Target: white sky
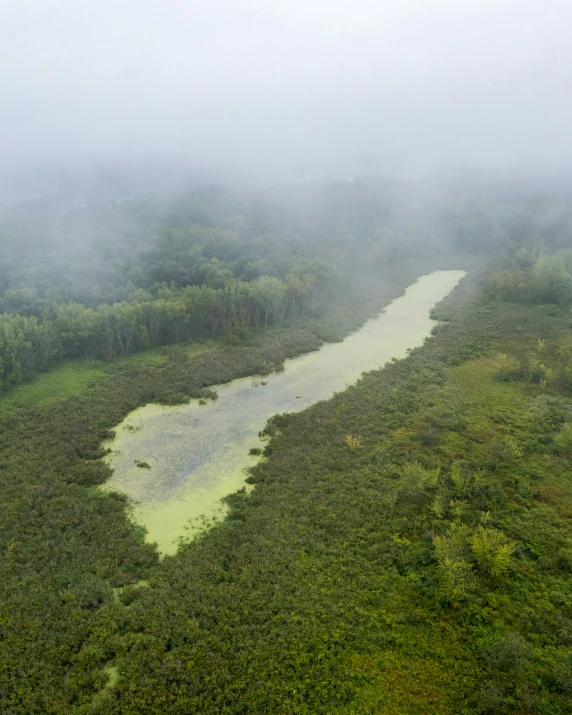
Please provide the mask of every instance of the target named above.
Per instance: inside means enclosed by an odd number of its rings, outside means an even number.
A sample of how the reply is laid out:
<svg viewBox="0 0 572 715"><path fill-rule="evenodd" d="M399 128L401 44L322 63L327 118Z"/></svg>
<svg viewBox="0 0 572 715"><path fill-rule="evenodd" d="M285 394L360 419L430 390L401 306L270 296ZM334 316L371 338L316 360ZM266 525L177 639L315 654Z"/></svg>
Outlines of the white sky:
<svg viewBox="0 0 572 715"><path fill-rule="evenodd" d="M563 0L266 0L0 0L0 157L183 158L216 165L265 167L290 162L334 161L359 156L398 157L410 165L453 162L500 164L537 161L560 165L572 160L571 120L572 116L572 2Z"/></svg>

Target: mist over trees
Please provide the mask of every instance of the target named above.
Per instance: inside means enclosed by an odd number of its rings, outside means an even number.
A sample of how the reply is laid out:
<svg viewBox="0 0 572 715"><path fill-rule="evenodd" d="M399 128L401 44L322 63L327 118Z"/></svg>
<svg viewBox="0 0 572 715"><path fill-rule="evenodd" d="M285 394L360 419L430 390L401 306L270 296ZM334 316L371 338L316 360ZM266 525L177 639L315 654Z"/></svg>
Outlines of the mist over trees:
<svg viewBox="0 0 572 715"><path fill-rule="evenodd" d="M491 196L486 182L472 183L480 189L468 201L462 183L450 188L438 182L363 177L350 182L310 182L263 189L207 186L179 195L164 193L117 198L95 195L80 200L59 196L15 204L0 217L1 390L30 379L64 357L112 360L152 346L191 341L222 334L230 342L242 339L251 329L322 313L330 302L349 290L361 272L401 260L450 252L499 254L509 247L522 271L533 266L542 301L569 302L571 294L569 260L541 258L542 251L553 251L569 244L572 233L572 213L564 199L532 196L530 191L507 197ZM522 283L517 273L500 275L498 293L515 295Z"/></svg>

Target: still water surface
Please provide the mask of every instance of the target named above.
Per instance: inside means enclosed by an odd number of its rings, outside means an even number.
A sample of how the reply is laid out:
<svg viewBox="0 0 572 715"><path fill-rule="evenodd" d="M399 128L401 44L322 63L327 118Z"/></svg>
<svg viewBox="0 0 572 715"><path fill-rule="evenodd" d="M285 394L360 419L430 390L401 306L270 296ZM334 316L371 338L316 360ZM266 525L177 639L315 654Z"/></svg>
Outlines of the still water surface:
<svg viewBox="0 0 572 715"><path fill-rule="evenodd" d="M299 411L342 390L359 379L362 373L380 367L393 358L405 357L408 349L421 345L435 323L429 317L430 310L454 288L466 272L453 270L436 272L422 277L386 308L384 312L340 343L326 344L317 351L286 361L285 372L262 378L243 378L215 387L219 399L201 406L196 399L180 407L148 405L132 412L116 429L117 437L104 445L113 449L106 459L115 472L103 488L126 493L132 500L134 521L146 528L148 542L156 542L162 554L174 554L181 539L185 540L224 516L225 510L219 499L244 486L245 468L255 464L256 458L248 455L250 448L262 446L258 434L270 417L277 413ZM136 461L148 462L150 469L136 467Z"/></svg>

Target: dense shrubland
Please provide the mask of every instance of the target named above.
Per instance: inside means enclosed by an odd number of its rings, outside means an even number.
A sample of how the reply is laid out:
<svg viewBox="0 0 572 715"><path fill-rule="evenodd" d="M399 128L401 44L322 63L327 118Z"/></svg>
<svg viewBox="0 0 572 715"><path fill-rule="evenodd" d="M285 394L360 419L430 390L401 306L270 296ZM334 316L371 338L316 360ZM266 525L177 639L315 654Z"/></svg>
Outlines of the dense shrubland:
<svg viewBox="0 0 572 715"><path fill-rule="evenodd" d="M568 257L561 251L568 224L546 211L510 219L459 212L448 219L457 247L480 236L496 237L494 269L486 274L466 257L472 273L433 313L442 321L431 340L408 357L364 376L357 385L298 414L275 416L265 428L265 458L249 475L253 490L229 496L230 516L224 523L162 562L129 520L125 498L96 490L110 472L100 460L102 442L129 411L152 400L172 404L203 395L206 386L278 368L285 357L316 348L325 334L344 334L374 310L374 300L341 300L272 331L246 331L241 339L218 343L194 354L185 345L165 346L159 360L109 362L101 379L79 395L46 405L0 412L1 570L0 708L7 713L289 713L293 715L398 713L563 715L572 711L572 509L572 352L570 303L540 288L546 276L567 273ZM168 304L203 291L226 291L229 286L193 285L153 276L158 285L137 287L121 304L136 306L144 322L162 299ZM384 298L397 294L421 269L395 260ZM111 308L60 300L68 321ZM22 312L20 331L39 329L44 319L32 310ZM155 317L156 343L172 342L171 324ZM251 326L266 323L266 311L251 304ZM518 275L517 293L503 287L511 275ZM232 277L252 287L260 277ZM179 343L195 337L182 326ZM280 322L270 306L267 322ZM435 258L435 266L448 267L444 257ZM271 277L286 283L288 271Z"/></svg>
<svg viewBox="0 0 572 715"><path fill-rule="evenodd" d="M40 410L16 412L2 422L4 563L4 708L5 712L206 713L273 712L309 713L568 713L572 704L570 646L572 607L568 594L572 574L569 463L572 446L572 406L558 373L569 330L567 309L499 302L475 290L478 278L475 271L436 311L443 321L434 338L404 360L367 374L356 386L297 415L277 415L267 426L266 458L248 477L255 491L230 496L231 514L224 524L160 563L127 518L120 496L96 494L91 486L105 480L108 469L98 460L100 442L129 409L150 399L170 402L201 394L204 384L258 371L312 338L289 333L248 346L229 346L188 358L180 347L162 365L112 368L106 386ZM524 368L540 356L547 372L546 385Z"/></svg>
<svg viewBox="0 0 572 715"><path fill-rule="evenodd" d="M492 295L502 300L513 302L544 304L550 304L568 306L572 305L572 252L567 250L560 251L554 254L539 253L535 255L521 248L516 254L515 259L510 267L493 273L488 280L488 287Z"/></svg>

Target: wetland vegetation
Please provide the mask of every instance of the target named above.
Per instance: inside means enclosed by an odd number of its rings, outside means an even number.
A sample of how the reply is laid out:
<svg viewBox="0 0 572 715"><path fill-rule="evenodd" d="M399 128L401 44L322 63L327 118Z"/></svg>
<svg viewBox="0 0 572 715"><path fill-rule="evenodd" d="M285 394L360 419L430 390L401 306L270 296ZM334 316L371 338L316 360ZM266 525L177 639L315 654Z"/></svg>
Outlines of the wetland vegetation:
<svg viewBox="0 0 572 715"><path fill-rule="evenodd" d="M244 377L210 391L210 406L202 397L185 406L169 407L148 405L130 413L115 430L116 437L103 445L112 451L105 459L114 472L104 489L122 492L131 498L135 520L144 527L149 541L156 544L161 553L175 553L180 539L193 535L225 513L221 499L244 486L245 470L254 464L252 457L263 452L258 436L269 418L280 412L297 412L322 399L327 399L357 380L363 372L383 366L388 360L406 357L407 351L421 344L435 324L429 318L429 310L451 291L464 275L464 271L438 271L422 277L378 316L341 342L322 346L319 350L286 362L284 370L262 381ZM144 478L139 471L142 466L150 470Z"/></svg>
<svg viewBox="0 0 572 715"><path fill-rule="evenodd" d="M572 276L570 211L561 199L526 200L521 195L469 204L457 197L413 213L388 211L385 185L356 183L285 188L255 197L210 189L171 202L132 201L60 219L42 215L40 233L28 211L3 219L0 444L1 519L0 708L5 713L139 713L438 714L527 713L563 715L572 709L572 469ZM183 405L193 398L207 403L194 409L198 418L214 408L212 388L242 377L271 384L286 360L349 335L425 273L464 268L469 274L433 311L432 337L403 358L369 371L353 385L300 411L280 410L265 424L263 458L249 470L248 484L226 497L227 518L162 560L133 518L126 495L101 489L112 473L102 458L115 426L144 404ZM69 262L57 243L66 233L89 236ZM143 480L154 474L152 455L133 454L133 468ZM246 440L243 455L258 447Z"/></svg>

